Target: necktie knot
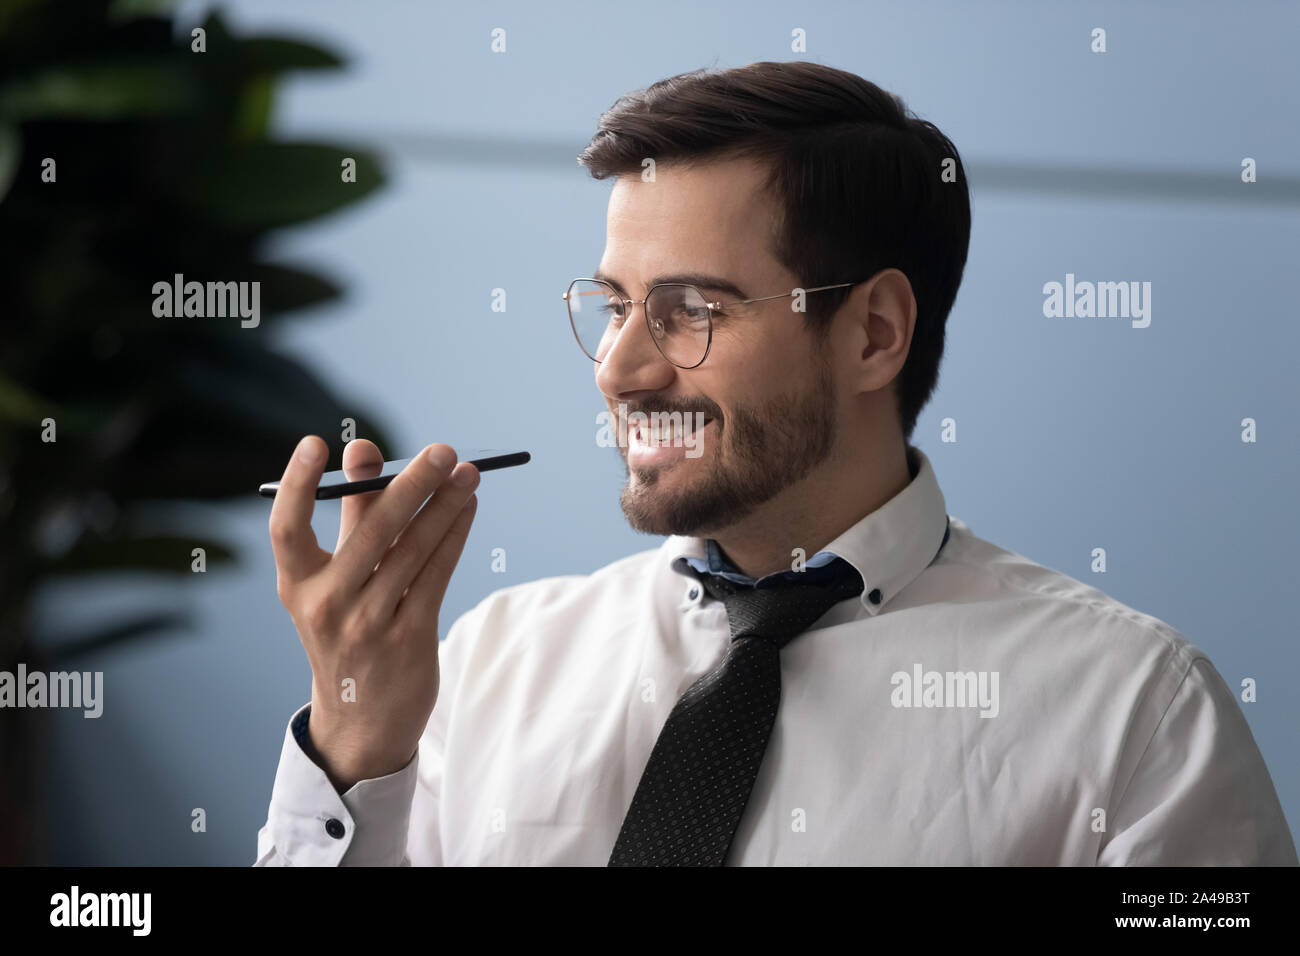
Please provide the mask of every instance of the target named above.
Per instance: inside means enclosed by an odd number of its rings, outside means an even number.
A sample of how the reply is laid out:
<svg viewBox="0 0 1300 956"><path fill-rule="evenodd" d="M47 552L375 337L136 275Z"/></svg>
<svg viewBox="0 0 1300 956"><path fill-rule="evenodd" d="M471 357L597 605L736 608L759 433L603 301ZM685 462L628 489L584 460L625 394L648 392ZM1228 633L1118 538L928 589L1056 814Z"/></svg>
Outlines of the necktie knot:
<svg viewBox="0 0 1300 956"><path fill-rule="evenodd" d="M734 582L721 576L703 572L694 572L707 592L725 604L732 641L750 637L760 637L772 642L779 648L804 631L837 603L863 593L864 583L856 568L838 557L831 565L810 575L808 580L783 581L772 587L759 588Z"/></svg>

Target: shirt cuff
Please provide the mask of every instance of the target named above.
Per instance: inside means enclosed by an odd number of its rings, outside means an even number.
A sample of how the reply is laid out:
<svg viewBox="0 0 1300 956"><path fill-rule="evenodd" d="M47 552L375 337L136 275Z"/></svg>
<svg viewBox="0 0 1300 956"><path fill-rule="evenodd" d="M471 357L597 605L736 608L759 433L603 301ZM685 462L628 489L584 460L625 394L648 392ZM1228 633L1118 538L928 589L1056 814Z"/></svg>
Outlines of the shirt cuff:
<svg viewBox="0 0 1300 956"><path fill-rule="evenodd" d="M417 778L418 752L404 768L386 776L359 781L340 796L326 774L306 755L298 739L306 730L310 709L310 702L295 712L287 727L268 812L268 824L272 845L293 866L371 866L404 864L411 809Z"/></svg>

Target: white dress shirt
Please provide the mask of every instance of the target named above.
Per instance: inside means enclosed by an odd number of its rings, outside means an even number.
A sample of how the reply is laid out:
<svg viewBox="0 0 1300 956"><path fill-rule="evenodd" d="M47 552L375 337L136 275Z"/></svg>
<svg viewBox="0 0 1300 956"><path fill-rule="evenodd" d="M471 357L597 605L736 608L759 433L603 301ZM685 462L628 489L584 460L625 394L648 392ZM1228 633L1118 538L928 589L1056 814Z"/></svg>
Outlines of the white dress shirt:
<svg viewBox="0 0 1300 956"><path fill-rule="evenodd" d="M909 446L912 482L824 548L850 562L864 578L863 595L837 605L781 651L782 696L767 751L726 862L730 865L1112 865L1297 864L1295 847L1269 774L1235 697L1206 656L1170 626L1070 577L986 542L947 511L928 456ZM706 558L705 540L676 536L589 574L548 578L495 591L455 621L440 649L441 690L415 757L401 772L358 783L341 796L296 742L309 707L295 713L286 734L255 865L605 865L659 732L681 693L720 661L730 637L724 604L709 597L676 558Z"/></svg>

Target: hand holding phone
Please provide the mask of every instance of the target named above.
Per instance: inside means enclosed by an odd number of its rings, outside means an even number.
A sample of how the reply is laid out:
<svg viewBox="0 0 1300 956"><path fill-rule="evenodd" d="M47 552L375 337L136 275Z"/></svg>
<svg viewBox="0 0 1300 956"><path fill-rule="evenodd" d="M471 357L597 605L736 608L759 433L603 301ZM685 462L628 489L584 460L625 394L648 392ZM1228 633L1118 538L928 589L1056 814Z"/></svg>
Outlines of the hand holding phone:
<svg viewBox="0 0 1300 956"><path fill-rule="evenodd" d="M334 554L320 548L310 523L328 451L321 438L309 435L300 442L277 486L268 526L276 562L278 595L294 622L313 671L311 710L303 747L342 794L359 780L393 774L411 762L438 695L439 611L452 573L460 557L475 514L479 470L444 444L429 445L374 495L351 494L343 499L339 537ZM348 444L343 454L343 471L350 475L381 472L384 462L377 446L360 438Z"/></svg>

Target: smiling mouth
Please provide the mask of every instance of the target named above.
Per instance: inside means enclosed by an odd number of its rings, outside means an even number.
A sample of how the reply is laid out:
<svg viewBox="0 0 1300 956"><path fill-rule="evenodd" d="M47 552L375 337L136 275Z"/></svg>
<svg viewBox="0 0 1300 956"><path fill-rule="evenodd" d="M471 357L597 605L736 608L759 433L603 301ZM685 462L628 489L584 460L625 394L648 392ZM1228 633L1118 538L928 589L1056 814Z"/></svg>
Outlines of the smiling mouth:
<svg viewBox="0 0 1300 956"><path fill-rule="evenodd" d="M649 446L676 445L688 442L715 420L710 416L697 421L696 414L690 413L678 417L667 417L658 420L652 419L648 422L637 421L628 423L627 432L629 444L633 443Z"/></svg>

